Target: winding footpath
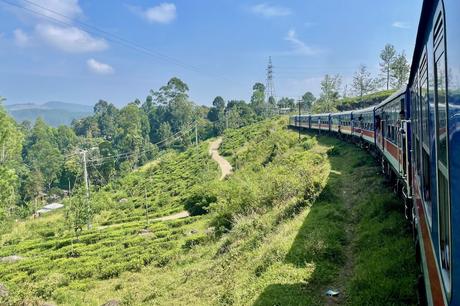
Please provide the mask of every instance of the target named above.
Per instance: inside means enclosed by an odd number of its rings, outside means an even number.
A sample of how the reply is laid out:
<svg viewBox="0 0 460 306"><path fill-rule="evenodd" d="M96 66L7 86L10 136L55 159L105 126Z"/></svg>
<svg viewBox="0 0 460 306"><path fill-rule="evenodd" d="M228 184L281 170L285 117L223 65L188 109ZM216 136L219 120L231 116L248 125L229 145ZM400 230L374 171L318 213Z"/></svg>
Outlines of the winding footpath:
<svg viewBox="0 0 460 306"><path fill-rule="evenodd" d="M211 142L210 141L209 153L212 159L217 162L221 171L221 175L219 180L223 180L226 176L232 174L232 167L228 161L219 154L218 150L222 142L222 138L221 137ZM151 221L166 221L175 220L188 217L190 216L190 213L185 210L178 213L172 215L156 218Z"/></svg>
<svg viewBox="0 0 460 306"><path fill-rule="evenodd" d="M220 180L223 180L226 176L231 174L232 172L232 167L228 161L219 154L218 150L222 142L222 138L220 136L219 138L215 140L210 143L209 154L210 154L212 159L217 162L221 170L221 175Z"/></svg>

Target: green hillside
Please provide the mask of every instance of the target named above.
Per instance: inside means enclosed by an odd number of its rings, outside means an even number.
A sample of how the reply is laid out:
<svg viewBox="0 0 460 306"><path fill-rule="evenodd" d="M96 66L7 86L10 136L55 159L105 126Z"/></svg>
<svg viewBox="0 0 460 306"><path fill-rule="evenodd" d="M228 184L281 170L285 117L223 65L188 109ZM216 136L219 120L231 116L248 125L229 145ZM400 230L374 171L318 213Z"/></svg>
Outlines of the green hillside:
<svg viewBox="0 0 460 306"><path fill-rule="evenodd" d="M331 138L305 135L299 144L297 133L286 128L287 120L283 118L263 122L239 129L225 131L220 152L234 166L234 174L219 182L219 167L208 155L209 141L180 153L171 152L92 194L91 207L95 214L92 229L84 229L77 237L66 222L65 212L57 212L38 219L19 221L11 230L0 237L0 258L18 254L22 259L13 263L0 262L0 284L8 290L8 295L0 295L0 304L11 305L49 302L61 305L100 305L109 301L123 305L321 305L326 303L377 304L415 304L415 252L405 226L399 203L385 186L371 158L358 148ZM182 212L186 208L193 216L175 220L161 221L156 218ZM342 294L333 302L323 294L329 288L339 289ZM66 202L67 211L73 205L71 200Z"/></svg>

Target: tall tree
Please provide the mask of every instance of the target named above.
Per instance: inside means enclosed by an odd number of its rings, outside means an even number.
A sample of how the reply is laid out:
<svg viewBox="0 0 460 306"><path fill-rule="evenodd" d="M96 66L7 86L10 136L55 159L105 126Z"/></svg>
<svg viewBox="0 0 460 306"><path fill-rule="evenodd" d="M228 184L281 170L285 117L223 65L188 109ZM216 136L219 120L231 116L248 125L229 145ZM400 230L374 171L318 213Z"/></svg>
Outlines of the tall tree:
<svg viewBox="0 0 460 306"><path fill-rule="evenodd" d="M384 76L384 78L386 82L386 87L387 91L390 87L391 79L392 78L391 73L391 67L395 59L396 53L395 47L394 46L390 44L386 44L383 50L381 51L380 56L381 61L380 63L381 71Z"/></svg>
<svg viewBox="0 0 460 306"><path fill-rule="evenodd" d="M312 107L314 102L316 99L314 95L310 92L306 92L301 98L301 108L305 111L310 111Z"/></svg>
<svg viewBox="0 0 460 306"><path fill-rule="evenodd" d="M173 134L171 128L170 124L167 122L162 122L160 125L159 131L158 132L160 139L161 143L160 147L167 148L169 147L172 141L171 138Z"/></svg>
<svg viewBox="0 0 460 306"><path fill-rule="evenodd" d="M257 120L257 116L253 108L244 101L242 100L232 100L227 103L227 109L226 107L228 126L230 128L238 128L252 123Z"/></svg>
<svg viewBox="0 0 460 306"><path fill-rule="evenodd" d="M253 93L251 97L251 106L255 112L258 116L264 116L266 107L265 106L265 86L261 83L255 83L253 87Z"/></svg>
<svg viewBox="0 0 460 306"><path fill-rule="evenodd" d="M18 198L18 192L19 180L17 168L19 168L19 164L21 161L21 152L23 140L22 134L15 122L6 112L3 108L2 102L4 99L0 96L0 223L7 210L15 205Z"/></svg>
<svg viewBox="0 0 460 306"><path fill-rule="evenodd" d="M159 127L161 122L168 122L170 125L173 133L175 133L191 124L192 122L196 120L196 112L194 103L189 100L188 93L188 85L178 78L174 77L168 81L167 85L163 86L157 91L151 91L155 101L158 106L157 115L154 119L159 122L154 124Z"/></svg>
<svg viewBox="0 0 460 306"><path fill-rule="evenodd" d="M217 135L219 135L224 131L226 122L225 113L225 102L223 98L219 96L217 96L213 101L213 105L209 110L209 111L207 115L208 120L209 120L213 123L214 131Z"/></svg>
<svg viewBox="0 0 460 306"><path fill-rule="evenodd" d="M330 76L328 73L321 82L321 92L320 97L315 105L316 111L323 112L333 112L336 108L337 102L340 96L339 93L341 83L341 79L340 75Z"/></svg>
<svg viewBox="0 0 460 306"><path fill-rule="evenodd" d="M407 82L410 70L410 66L408 62L404 50L403 52L396 56L392 64L391 65L391 75L393 79L393 80L392 84L393 88L399 89L404 86Z"/></svg>
<svg viewBox="0 0 460 306"><path fill-rule="evenodd" d="M295 108L295 100L293 98L283 97L278 101L278 107L281 108L291 108L291 109Z"/></svg>
<svg viewBox="0 0 460 306"><path fill-rule="evenodd" d="M125 153L126 152L131 153L124 163L123 170L129 170L138 165L145 159L144 151L150 146L149 135L150 128L147 115L134 103L129 103L128 105L121 109L118 116L118 131L114 143L119 152Z"/></svg>
<svg viewBox="0 0 460 306"><path fill-rule="evenodd" d="M359 69L355 73L353 77L353 82L352 84L353 92L362 99L363 96L375 90L376 88L376 81L375 79L371 77L371 73L368 71L366 66L364 65L360 65Z"/></svg>
<svg viewBox="0 0 460 306"><path fill-rule="evenodd" d="M113 104L103 100L99 100L94 107L94 116L97 122L99 131L101 136L108 140L110 140L115 136L116 132L116 123L118 112L118 110Z"/></svg>

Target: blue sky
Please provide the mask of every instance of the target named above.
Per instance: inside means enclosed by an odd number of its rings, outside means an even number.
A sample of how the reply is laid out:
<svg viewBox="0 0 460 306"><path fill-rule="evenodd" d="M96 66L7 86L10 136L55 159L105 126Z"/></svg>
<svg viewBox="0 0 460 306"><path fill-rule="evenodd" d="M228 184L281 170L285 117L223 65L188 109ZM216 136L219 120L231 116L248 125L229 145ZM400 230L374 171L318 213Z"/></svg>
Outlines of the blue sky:
<svg viewBox="0 0 460 306"><path fill-rule="evenodd" d="M324 74L341 74L344 83L349 83L359 64L365 64L375 75L378 71L378 54L386 43L393 43L399 52L404 50L411 59L422 0L326 0L266 1L198 0L162 1L146 0L4 0L23 7L19 8L0 2L0 96L6 97L9 103L60 101L93 105L101 98L121 106L137 98L144 99L150 89L157 89L175 75L189 84L191 97L196 103L210 105L215 96L220 95L227 99L249 99L252 85L258 81L265 83L265 71L269 55L273 58L276 96L298 97L307 90L319 95L319 84ZM116 43L103 33L92 31L85 32L80 23L85 23L149 50L150 55ZM28 10L34 10L40 14L30 14Z"/></svg>

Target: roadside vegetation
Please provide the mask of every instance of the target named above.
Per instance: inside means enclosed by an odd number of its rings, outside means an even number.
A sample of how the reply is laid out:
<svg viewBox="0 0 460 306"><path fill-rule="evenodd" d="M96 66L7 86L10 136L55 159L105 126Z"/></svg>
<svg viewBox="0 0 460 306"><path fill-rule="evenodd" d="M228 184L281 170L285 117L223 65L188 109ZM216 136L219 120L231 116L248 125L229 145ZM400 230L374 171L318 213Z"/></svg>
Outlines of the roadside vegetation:
<svg viewBox="0 0 460 306"><path fill-rule="evenodd" d="M398 200L388 192L371 157L356 147L331 138L305 135L299 144L297 133L286 129L286 118L264 121L241 129L225 131L220 153L234 165L234 174L219 182L219 168L209 157L207 142L180 153L171 152L91 194L94 215L91 230L84 225L78 235L66 224L63 212L56 212L42 218L18 222L5 234L0 237L0 257L16 255L21 257L17 261L0 263L0 282L8 291L8 296L0 297L1 304L54 302L59 305L100 305L111 300L123 305L322 305L329 302L324 292L331 287L341 292L335 303L355 305L416 304L415 288L416 270L414 250L405 225ZM186 209L192 213L192 217L162 222L153 219Z"/></svg>

